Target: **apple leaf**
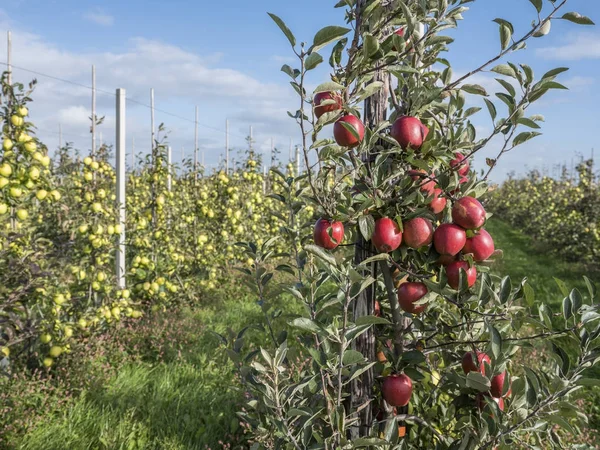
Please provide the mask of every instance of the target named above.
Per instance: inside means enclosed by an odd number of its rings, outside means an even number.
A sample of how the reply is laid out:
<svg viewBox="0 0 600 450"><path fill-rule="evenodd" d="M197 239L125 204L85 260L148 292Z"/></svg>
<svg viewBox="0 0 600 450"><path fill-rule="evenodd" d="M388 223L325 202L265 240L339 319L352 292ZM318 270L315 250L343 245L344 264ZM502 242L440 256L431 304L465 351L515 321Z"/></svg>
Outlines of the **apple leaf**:
<svg viewBox="0 0 600 450"><path fill-rule="evenodd" d="M539 129L540 127L536 122L529 118L521 117L523 118L518 119L517 122L519 124L526 126L530 128Z"/></svg>
<svg viewBox="0 0 600 450"><path fill-rule="evenodd" d="M318 324L307 318L295 318L290 324L291 326L307 331L311 332L318 333L322 331L321 327Z"/></svg>
<svg viewBox="0 0 600 450"><path fill-rule="evenodd" d="M461 86L461 90L462 90L470 94L485 96L489 96L488 95L486 91L482 86L475 84L466 84Z"/></svg>
<svg viewBox="0 0 600 450"><path fill-rule="evenodd" d="M372 96L373 95L383 87L383 82L379 81L374 81L374 82L367 84L362 91L359 96L355 99L355 103L360 103L367 98Z"/></svg>
<svg viewBox="0 0 600 450"><path fill-rule="evenodd" d="M276 15L271 13L267 13L272 19L279 27L289 41L293 48L296 44L296 40L293 34L287 26L283 21L283 20Z"/></svg>
<svg viewBox="0 0 600 450"><path fill-rule="evenodd" d="M507 64L499 64L491 69L492 72L498 73L502 75L509 76L516 79L517 77L515 72L514 69Z"/></svg>
<svg viewBox="0 0 600 450"><path fill-rule="evenodd" d="M330 82L325 82L317 86L317 87L314 91L314 93L327 92L339 91L345 89L344 86L332 81L328 81Z"/></svg>
<svg viewBox="0 0 600 450"><path fill-rule="evenodd" d="M580 386L596 386L600 387L600 379L590 378L582 378L578 380L577 379L576 384Z"/></svg>
<svg viewBox="0 0 600 450"><path fill-rule="evenodd" d="M363 47L365 58L369 58L376 54L380 47L379 40L369 33L365 33L363 36Z"/></svg>
<svg viewBox="0 0 600 450"><path fill-rule="evenodd" d="M373 234L375 226L375 221L372 215L363 215L359 217L358 222L361 233L366 241L370 240Z"/></svg>
<svg viewBox="0 0 600 450"><path fill-rule="evenodd" d="M520 145L526 142L531 139L541 135L541 133L537 132L522 132L514 138L513 143L513 147Z"/></svg>
<svg viewBox="0 0 600 450"><path fill-rule="evenodd" d="M562 19L567 20L580 25L594 25L594 23L591 19L576 12L568 12L562 16Z"/></svg>
<svg viewBox="0 0 600 450"><path fill-rule="evenodd" d="M507 81L503 79L499 78L494 79L504 87L511 96L514 97L516 96L516 92L514 86Z"/></svg>
<svg viewBox="0 0 600 450"><path fill-rule="evenodd" d="M305 68L307 71L313 69L318 66L322 61L323 63L323 58L319 53L315 52L313 52L306 58L305 63Z"/></svg>
<svg viewBox="0 0 600 450"><path fill-rule="evenodd" d="M495 19L494 21L500 24L500 29L499 27L500 34L501 50L505 50L509 47L513 33L513 29L512 24L502 19Z"/></svg>
<svg viewBox="0 0 600 450"><path fill-rule="evenodd" d="M546 20L548 21L544 22L540 29L533 34L533 37L538 38L538 37L542 37L550 33L551 27L551 20Z"/></svg>
<svg viewBox="0 0 600 450"><path fill-rule="evenodd" d="M502 347L503 341L501 335L497 329L493 325L489 324L488 325L491 341L491 347L494 358L497 361L500 356L502 351Z"/></svg>
<svg viewBox="0 0 600 450"><path fill-rule="evenodd" d="M365 358L363 354L355 350L349 349L344 352L343 359L343 365L347 366L357 364L365 361Z"/></svg>
<svg viewBox="0 0 600 450"><path fill-rule="evenodd" d="M484 100L488 109L489 112L492 119L493 120L495 120L497 116L497 111L495 106L494 103L486 98L484 98Z"/></svg>
<svg viewBox="0 0 600 450"><path fill-rule="evenodd" d="M539 14L542 10L543 4L543 0L529 0L536 9Z"/></svg>
<svg viewBox="0 0 600 450"><path fill-rule="evenodd" d="M563 316L565 320L568 320L572 315L572 306L573 306L570 298L566 296L563 300L562 307Z"/></svg>
<svg viewBox="0 0 600 450"><path fill-rule="evenodd" d="M327 26L317 32L313 40L313 46L309 49L309 53L317 51L325 46L330 43L341 38L349 32L352 29L338 26Z"/></svg>
<svg viewBox="0 0 600 450"><path fill-rule="evenodd" d="M572 310L574 313L578 313L583 303L583 299L581 294L577 288L573 288L575 289L572 289L569 295L572 305Z"/></svg>
<svg viewBox="0 0 600 450"><path fill-rule="evenodd" d="M561 73L565 72L569 70L569 68L564 67L560 67L551 70L545 73L542 77L542 79L553 78Z"/></svg>
<svg viewBox="0 0 600 450"><path fill-rule="evenodd" d="M389 442L383 439L377 438L360 438L352 441L354 442L352 442L354 448L369 447L376 445L385 445L389 444Z"/></svg>
<svg viewBox="0 0 600 450"><path fill-rule="evenodd" d="M502 279L501 283L499 296L500 300L500 303L505 304L508 300L510 296L512 288L511 281L509 276L506 276Z"/></svg>
<svg viewBox="0 0 600 450"><path fill-rule="evenodd" d="M562 294L562 295L566 296L570 293L569 292L568 288L565 282L555 277L552 277L559 288Z"/></svg>
<svg viewBox="0 0 600 450"><path fill-rule="evenodd" d="M590 299L592 300L592 304L596 294L596 289L595 285L591 282L587 276L583 276L585 282L588 289L589 295L590 293Z"/></svg>
<svg viewBox="0 0 600 450"><path fill-rule="evenodd" d="M331 254L327 252L322 248L312 244L304 246L306 251L313 254L325 262L331 265L335 266L337 263L335 259Z"/></svg>
<svg viewBox="0 0 600 450"><path fill-rule="evenodd" d="M487 392L490 390L491 384L490 380L481 374L481 373L474 371L468 373L466 379L466 383L467 387L474 389L480 392Z"/></svg>
<svg viewBox="0 0 600 450"><path fill-rule="evenodd" d="M362 316L357 318L356 322L355 322L357 326L362 325L389 325L391 322L386 319L382 317L372 316Z"/></svg>

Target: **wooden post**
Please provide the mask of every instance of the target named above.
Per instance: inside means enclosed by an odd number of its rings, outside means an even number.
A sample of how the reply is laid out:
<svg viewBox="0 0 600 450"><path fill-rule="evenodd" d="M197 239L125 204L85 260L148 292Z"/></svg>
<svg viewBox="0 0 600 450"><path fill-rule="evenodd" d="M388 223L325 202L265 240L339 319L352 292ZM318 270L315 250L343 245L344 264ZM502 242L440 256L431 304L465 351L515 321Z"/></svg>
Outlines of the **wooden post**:
<svg viewBox="0 0 600 450"><path fill-rule="evenodd" d="M124 290L126 286L125 269L125 254L126 250L125 245L126 231L125 227L126 217L126 169L125 165L126 155L126 131L125 127L126 123L125 117L126 111L126 93L125 89L117 89L116 94L116 174L117 178L116 193L116 199L118 210L118 222L121 228L121 231L118 236L118 244L116 256L116 271L117 287Z"/></svg>

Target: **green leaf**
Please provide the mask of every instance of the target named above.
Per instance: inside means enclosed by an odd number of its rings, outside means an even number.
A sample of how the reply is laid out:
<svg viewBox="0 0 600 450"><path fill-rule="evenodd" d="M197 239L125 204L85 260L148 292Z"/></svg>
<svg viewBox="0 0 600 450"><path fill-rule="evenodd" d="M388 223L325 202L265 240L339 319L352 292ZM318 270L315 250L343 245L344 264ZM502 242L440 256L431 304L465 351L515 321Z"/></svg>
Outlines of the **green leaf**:
<svg viewBox="0 0 600 450"><path fill-rule="evenodd" d="M572 305L572 309L573 313L578 313L583 303L583 299L581 294L577 288L573 288L569 295Z"/></svg>
<svg viewBox="0 0 600 450"><path fill-rule="evenodd" d="M344 352L343 359L343 365L347 366L363 362L365 361L365 359L364 355L360 352L359 352L355 350L349 349Z"/></svg>
<svg viewBox="0 0 600 450"><path fill-rule="evenodd" d="M311 413L299 409L293 408L292 408L287 411L287 416L290 417L302 416L309 417L311 416Z"/></svg>
<svg viewBox="0 0 600 450"><path fill-rule="evenodd" d="M585 282L589 293L590 295L590 299L591 299L593 303L594 298L595 300L596 293L596 289L595 285L591 282L587 276L583 276Z"/></svg>
<svg viewBox="0 0 600 450"><path fill-rule="evenodd" d="M537 132L522 132L514 138L512 145L515 146L521 145L529 140L541 135L541 133Z"/></svg>
<svg viewBox="0 0 600 450"><path fill-rule="evenodd" d="M528 118L523 117L519 119L518 118L517 123L531 128L537 129L540 129L540 126L534 121Z"/></svg>
<svg viewBox="0 0 600 450"><path fill-rule="evenodd" d="M387 253L382 253L375 255L366 259L361 262L361 265L367 265L374 262L381 261L388 261L390 257L391 256Z"/></svg>
<svg viewBox="0 0 600 450"><path fill-rule="evenodd" d="M366 58L370 58L378 52L380 45L379 40L369 33L365 33L363 36L363 47L364 53Z"/></svg>
<svg viewBox="0 0 600 450"><path fill-rule="evenodd" d="M513 78L517 79L517 77L515 71L507 64L500 64L491 69L491 71L502 75L509 76Z"/></svg>
<svg viewBox="0 0 600 450"><path fill-rule="evenodd" d="M552 345L554 352L558 355L562 362L561 369L562 375L566 377L568 373L570 368L570 361L569 357L565 351L560 347L558 346L553 342Z"/></svg>
<svg viewBox="0 0 600 450"><path fill-rule="evenodd" d="M293 34L286 25L283 21L283 20L274 14L270 13L267 14L272 18L272 19L279 27L289 41L293 48L296 44L296 40Z"/></svg>
<svg viewBox="0 0 600 450"><path fill-rule="evenodd" d="M484 100L488 109L489 112L492 119L493 120L495 120L497 116L497 111L495 106L494 103L486 98L484 98Z"/></svg>
<svg viewBox="0 0 600 450"><path fill-rule="evenodd" d="M412 351L404 352L402 355L402 359L401 357L402 362L408 364L417 365L421 364L426 361L424 354L421 352L417 350L410 350Z"/></svg>
<svg viewBox="0 0 600 450"><path fill-rule="evenodd" d="M498 360L502 352L502 345L503 343L501 335L497 329L491 324L488 324L489 331L490 335L491 343L492 354L493 354L495 360Z"/></svg>
<svg viewBox="0 0 600 450"><path fill-rule="evenodd" d="M466 383L467 387L474 389L480 392L486 392L490 391L491 383L489 379L478 372L472 371L467 374L466 379Z"/></svg>
<svg viewBox="0 0 600 450"><path fill-rule="evenodd" d="M377 445L383 445L390 444L386 440L378 438L360 438L359 439L355 439L352 443L355 449L356 448L367 447Z"/></svg>
<svg viewBox="0 0 600 450"><path fill-rule="evenodd" d="M373 95L383 87L383 82L379 81L375 81L368 84L360 91L358 96L353 103L359 103Z"/></svg>
<svg viewBox="0 0 600 450"><path fill-rule="evenodd" d="M537 38L545 36L550 33L551 28L552 24L551 20L547 20L533 35L533 37Z"/></svg>
<svg viewBox="0 0 600 450"><path fill-rule="evenodd" d="M576 12L568 12L568 13L563 14L562 19L581 25L594 25L594 23L591 19Z"/></svg>
<svg viewBox="0 0 600 450"><path fill-rule="evenodd" d="M355 322L357 326L364 325L390 325L391 323L390 321L382 317L372 316L368 315L370 316L362 316L357 318Z"/></svg>
<svg viewBox="0 0 600 450"><path fill-rule="evenodd" d="M529 0L536 9L538 13L540 13L542 9L543 5L543 0Z"/></svg>
<svg viewBox="0 0 600 450"><path fill-rule="evenodd" d="M569 291L567 285L561 280L555 277L552 277L559 288L563 296L567 296L569 295Z"/></svg>
<svg viewBox="0 0 600 450"><path fill-rule="evenodd" d="M600 379L594 378L582 378L576 381L576 385L583 386L585 386L600 387Z"/></svg>
<svg viewBox="0 0 600 450"><path fill-rule="evenodd" d="M349 32L352 29L338 26L327 26L317 32L314 38L313 42L313 46L309 49L309 53L317 51L328 44L341 38Z"/></svg>
<svg viewBox="0 0 600 450"><path fill-rule="evenodd" d="M563 300L562 307L562 311L564 319L567 320L572 316L572 306L573 306L570 298L566 296Z"/></svg>
<svg viewBox="0 0 600 450"><path fill-rule="evenodd" d="M304 246L306 251L313 254L325 262L331 265L336 266L336 260L332 255L322 248L312 244Z"/></svg>
<svg viewBox="0 0 600 450"><path fill-rule="evenodd" d="M372 215L363 215L359 217L358 222L360 231L365 240L368 241L370 240L373 234L375 226L375 221Z"/></svg>
<svg viewBox="0 0 600 450"><path fill-rule="evenodd" d="M313 52L306 58L305 63L305 68L307 71L313 69L323 62L323 57L318 53L317 52Z"/></svg>
<svg viewBox="0 0 600 450"><path fill-rule="evenodd" d="M543 75L542 80L549 78L552 78L560 74L569 70L569 68L563 67L559 67L561 68L556 68L551 70L547 72Z"/></svg>
<svg viewBox="0 0 600 450"><path fill-rule="evenodd" d="M501 23L499 29L500 33L500 37L501 49L504 50L508 48L511 42L511 40L513 32L509 26L505 23Z"/></svg>
<svg viewBox="0 0 600 450"><path fill-rule="evenodd" d="M328 81L330 82L325 82L321 84L314 90L314 94L322 92L331 92L344 90L345 88L344 86L332 81Z"/></svg>
<svg viewBox="0 0 600 450"><path fill-rule="evenodd" d="M361 375L365 372L373 367L376 363L377 362L372 362L365 366L357 368L352 374L348 380L348 382L352 381L353 380Z"/></svg>
<svg viewBox="0 0 600 450"><path fill-rule="evenodd" d="M332 52L329 61L330 66L335 68L336 66L341 64L343 51L347 43L348 39L344 38L339 41L335 45L332 50Z"/></svg>
<svg viewBox="0 0 600 450"><path fill-rule="evenodd" d="M464 84L466 85L462 85L460 89L470 94L485 96L489 96L488 95L486 91L482 86L475 84Z"/></svg>
<svg viewBox="0 0 600 450"><path fill-rule="evenodd" d="M527 283L523 285L523 290L526 304L530 307L534 306L535 298L535 292L533 288Z"/></svg>
<svg viewBox="0 0 600 450"><path fill-rule="evenodd" d="M511 281L509 276L507 276L502 279L501 283L499 296L500 302L501 304L505 304L508 300L510 296L512 288L512 286Z"/></svg>
<svg viewBox="0 0 600 450"><path fill-rule="evenodd" d="M507 81L503 79L499 78L496 78L496 81L502 85L507 91L510 95L511 97L515 97L516 96L516 92L514 86Z"/></svg>
<svg viewBox="0 0 600 450"><path fill-rule="evenodd" d="M296 318L289 324L292 326L309 332L318 333L322 331L321 327L318 324L307 318Z"/></svg>

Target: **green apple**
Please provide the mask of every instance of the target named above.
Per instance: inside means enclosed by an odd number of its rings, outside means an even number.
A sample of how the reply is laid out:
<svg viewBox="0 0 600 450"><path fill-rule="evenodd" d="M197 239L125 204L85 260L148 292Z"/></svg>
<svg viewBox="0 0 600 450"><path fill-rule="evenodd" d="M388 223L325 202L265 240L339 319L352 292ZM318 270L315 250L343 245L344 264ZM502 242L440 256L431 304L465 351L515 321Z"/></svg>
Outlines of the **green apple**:
<svg viewBox="0 0 600 450"><path fill-rule="evenodd" d="M6 151L10 151L13 147L14 144L13 143L11 139L5 138L3 142L3 149Z"/></svg>
<svg viewBox="0 0 600 450"><path fill-rule="evenodd" d="M5 163L0 166L0 175L4 177L9 177L12 173L12 168L9 164Z"/></svg>
<svg viewBox="0 0 600 450"><path fill-rule="evenodd" d="M37 149L37 145L35 142L31 141L24 144L24 147L27 152L32 153L36 151Z"/></svg>
<svg viewBox="0 0 600 450"><path fill-rule="evenodd" d="M25 117L27 116L29 112L27 107L23 106L22 106L18 108L17 112L21 117Z"/></svg>
<svg viewBox="0 0 600 450"><path fill-rule="evenodd" d="M21 197L22 193L23 193L21 188L14 186L12 187L11 187L9 192L10 196L14 198L18 198Z"/></svg>
<svg viewBox="0 0 600 450"><path fill-rule="evenodd" d="M40 170L36 167L32 167L29 172L29 176L31 180L35 180L39 179L40 175Z"/></svg>
<svg viewBox="0 0 600 450"><path fill-rule="evenodd" d="M54 358L59 357L63 350L61 347L57 346L52 346L49 352L49 355Z"/></svg>
<svg viewBox="0 0 600 450"><path fill-rule="evenodd" d="M0 203L0 215L6 214L8 211L8 205L4 203Z"/></svg>
<svg viewBox="0 0 600 450"><path fill-rule="evenodd" d="M42 189L36 192L36 198L40 201L42 201L47 198L48 194L49 193L45 190Z"/></svg>
<svg viewBox="0 0 600 450"><path fill-rule="evenodd" d="M24 119L21 117L17 115L13 115L12 117L11 115L11 122L15 127L19 127L23 125L24 123Z"/></svg>

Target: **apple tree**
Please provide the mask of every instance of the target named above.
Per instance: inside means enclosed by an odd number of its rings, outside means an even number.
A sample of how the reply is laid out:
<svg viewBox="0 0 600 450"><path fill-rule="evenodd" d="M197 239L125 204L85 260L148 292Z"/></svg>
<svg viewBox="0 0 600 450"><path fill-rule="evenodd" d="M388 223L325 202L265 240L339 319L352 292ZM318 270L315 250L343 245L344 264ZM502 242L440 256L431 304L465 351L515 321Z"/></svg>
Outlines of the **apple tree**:
<svg viewBox="0 0 600 450"><path fill-rule="evenodd" d="M476 67L462 75L454 74L447 54L454 40L444 32L458 26L471 0L340 0L335 7L343 11L346 26L327 26L315 34L312 44L300 43L280 17L270 14L291 45L298 62L282 67L298 97L298 111L288 113L300 127L306 174L293 178L281 174L274 179L288 193L276 197L295 211L304 203L314 205L316 224L283 227L285 238L301 246L287 265L274 250L276 239L244 246L254 266L242 269L265 311L270 336L264 347L241 358L244 331L233 337L229 354L239 364L251 398L241 415L252 430L253 448L410 448L463 449L486 448L562 448L561 440L574 433L586 418L569 400L575 392L598 381L585 376L588 369L600 362L598 310L595 287L589 282L589 293L566 289L561 311L536 296L526 278L518 283L490 272L490 263L501 256L485 226L489 215L484 209L489 196L487 177L503 155L538 135L543 117L534 114L535 103L551 90L565 88L555 79L567 69L559 68L537 76L528 64L513 62L529 40L547 36L553 23L593 24L587 17L566 10L567 0L530 0L533 22L529 28L519 31L505 18L494 19L500 38L497 53L486 58L476 55ZM265 307L274 272L285 272L295 279L284 288L306 313L289 319L289 329L276 334L272 322L284 316ZM480 179L470 167L472 157L492 141L501 143L497 158L487 159L487 173ZM324 50L328 48L331 77L309 93L314 69L325 63ZM484 71L496 78L498 91L491 93L471 79ZM473 119L488 114L492 131L478 136ZM533 350L546 356L532 361Z"/></svg>

